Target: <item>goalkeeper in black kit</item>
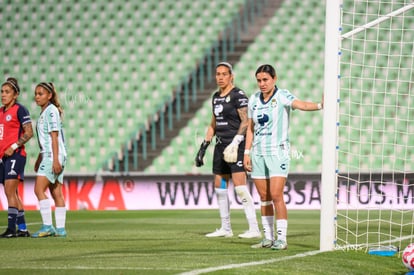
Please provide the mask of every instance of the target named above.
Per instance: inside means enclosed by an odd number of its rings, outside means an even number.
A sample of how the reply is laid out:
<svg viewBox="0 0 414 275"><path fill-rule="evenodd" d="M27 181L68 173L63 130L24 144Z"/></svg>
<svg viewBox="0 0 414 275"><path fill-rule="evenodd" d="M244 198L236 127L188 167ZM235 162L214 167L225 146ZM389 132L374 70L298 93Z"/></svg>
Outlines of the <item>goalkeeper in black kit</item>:
<svg viewBox="0 0 414 275"><path fill-rule="evenodd" d="M228 195L228 190L229 180L232 179L236 193L242 202L245 214L249 225L249 229L243 233L238 235L241 238L261 238L261 233L258 227L255 208L251 194L249 192L246 184L247 180L246 172L243 167L244 147L244 142L247 125L247 113L248 99L244 92L233 85L234 76L231 64L224 62L220 62L216 67L216 80L219 90L215 92L212 98L212 109L213 115L204 140L201 145L195 160L196 167L204 165L203 160L206 150L214 136L216 136L216 144L214 150L213 164L214 184L218 203L221 222L221 227L214 232L206 234L206 237L233 237L230 219L230 203Z"/></svg>

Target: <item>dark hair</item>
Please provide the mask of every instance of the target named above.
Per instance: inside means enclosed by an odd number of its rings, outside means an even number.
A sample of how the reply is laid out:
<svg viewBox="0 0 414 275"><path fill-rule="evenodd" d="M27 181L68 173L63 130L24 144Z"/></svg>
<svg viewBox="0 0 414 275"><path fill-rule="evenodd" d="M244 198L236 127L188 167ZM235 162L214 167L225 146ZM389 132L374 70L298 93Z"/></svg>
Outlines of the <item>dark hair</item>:
<svg viewBox="0 0 414 275"><path fill-rule="evenodd" d="M20 87L19 87L17 79L12 77L8 77L10 78L7 78L6 82L3 83L2 86L6 85L10 85L17 94L21 93L20 92Z"/></svg>
<svg viewBox="0 0 414 275"><path fill-rule="evenodd" d="M227 62L221 62L217 64L216 67L217 68L220 66L224 66L228 68L231 75L233 74L233 69L231 64Z"/></svg>
<svg viewBox="0 0 414 275"><path fill-rule="evenodd" d="M264 65L259 66L257 70L256 71L255 75L257 76L258 73L263 73L261 72L267 73L273 78L277 77L276 76L276 71L273 66L272 66L268 64L264 64Z"/></svg>
<svg viewBox="0 0 414 275"><path fill-rule="evenodd" d="M63 109L59 101L57 93L53 83L51 82L45 83L47 82L42 82L37 85L36 88L40 86L47 90L48 92L52 94L52 96L50 100L51 103L57 107L61 116L63 116Z"/></svg>

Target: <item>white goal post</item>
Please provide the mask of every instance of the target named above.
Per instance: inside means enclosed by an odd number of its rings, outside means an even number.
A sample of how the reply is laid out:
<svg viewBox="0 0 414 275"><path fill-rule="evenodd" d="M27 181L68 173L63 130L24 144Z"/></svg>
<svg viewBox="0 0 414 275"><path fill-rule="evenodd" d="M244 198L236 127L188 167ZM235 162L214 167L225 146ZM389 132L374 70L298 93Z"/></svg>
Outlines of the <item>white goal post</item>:
<svg viewBox="0 0 414 275"><path fill-rule="evenodd" d="M414 12L414 2L406 0L326 0L323 134L320 233L320 251L327 251L337 249L367 249L374 246L392 245L401 248L414 240L414 120Z"/></svg>

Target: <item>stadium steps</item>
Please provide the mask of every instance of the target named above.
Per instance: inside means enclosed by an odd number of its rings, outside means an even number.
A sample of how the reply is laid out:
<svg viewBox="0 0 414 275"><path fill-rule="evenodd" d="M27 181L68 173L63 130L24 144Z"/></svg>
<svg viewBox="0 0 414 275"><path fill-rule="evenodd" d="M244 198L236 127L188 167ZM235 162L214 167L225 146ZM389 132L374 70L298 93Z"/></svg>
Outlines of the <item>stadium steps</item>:
<svg viewBox="0 0 414 275"><path fill-rule="evenodd" d="M234 67L236 74L235 84L250 94L257 90L257 85L254 79L254 72L258 65L266 63L274 63L280 77L279 81L280 87L289 89L296 95L305 100L318 100L321 96L323 65L323 31L324 27L323 20L324 6L316 0L306 2L305 9L301 10L299 18L306 18L311 23L305 25L294 16L298 6L303 6L300 0L286 1L274 14L271 20L261 31ZM211 104L206 102L185 128L181 130L177 142L173 141L173 145L178 145L178 147L168 146L154 162L143 172L150 173L160 173L164 172L198 174L211 173L212 159L214 146L209 147L204 160L205 166L197 168L192 162L201 142L203 133L208 125L211 114ZM305 171L309 172L320 171L320 157L321 119L322 113L295 112L292 115L291 127L292 151L292 171L299 172ZM282 26L275 34L275 26Z"/></svg>
<svg viewBox="0 0 414 275"><path fill-rule="evenodd" d="M168 147L174 138L178 136L181 129L183 129L194 116L197 111L211 96L216 87L214 76L210 79L207 79L207 73L204 74L205 83L205 87L203 91L199 91L196 102L191 103L187 112L182 112L180 121L174 116L174 126L169 130L165 126L165 136L162 140L158 134L155 139L156 149L151 148L151 142L148 142L151 136L152 126L159 132L161 119L158 119L156 123L151 126L146 130L145 135L147 136L146 149L147 154L145 159L139 158L137 167L134 167L134 153L132 150L128 150L127 154L128 155L119 160L119 169L122 171L143 171L153 163L154 159L156 159L164 149ZM241 41L235 44L234 51L228 53L226 61L234 65L239 61L241 57L271 19L274 15L277 9L280 7L283 0L277 0L273 1L267 1L267 5L263 9L262 15L250 20L253 22L248 27L241 37ZM164 116L166 122L168 118L168 112L159 112L158 116ZM138 142L137 148L143 148L143 142L141 137L137 142ZM181 96L181 106L183 106L183 99ZM125 161L127 157L128 166ZM135 143L135 138L131 141ZM177 103L174 101L173 106ZM188 83L190 87L191 83Z"/></svg>

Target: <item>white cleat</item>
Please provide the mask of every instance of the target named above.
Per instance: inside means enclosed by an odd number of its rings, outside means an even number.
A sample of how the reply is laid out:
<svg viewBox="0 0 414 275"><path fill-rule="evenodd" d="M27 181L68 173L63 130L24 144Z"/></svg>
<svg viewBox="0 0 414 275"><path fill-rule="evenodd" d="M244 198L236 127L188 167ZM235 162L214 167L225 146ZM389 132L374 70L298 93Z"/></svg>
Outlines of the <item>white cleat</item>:
<svg viewBox="0 0 414 275"><path fill-rule="evenodd" d="M254 238L261 238L262 236L261 232L257 230L249 230L243 233L238 235L239 238L249 239Z"/></svg>
<svg viewBox="0 0 414 275"><path fill-rule="evenodd" d="M204 236L209 237L224 237L226 238L234 236L232 230L227 230L220 228L221 229L216 229L216 231L209 233Z"/></svg>

